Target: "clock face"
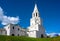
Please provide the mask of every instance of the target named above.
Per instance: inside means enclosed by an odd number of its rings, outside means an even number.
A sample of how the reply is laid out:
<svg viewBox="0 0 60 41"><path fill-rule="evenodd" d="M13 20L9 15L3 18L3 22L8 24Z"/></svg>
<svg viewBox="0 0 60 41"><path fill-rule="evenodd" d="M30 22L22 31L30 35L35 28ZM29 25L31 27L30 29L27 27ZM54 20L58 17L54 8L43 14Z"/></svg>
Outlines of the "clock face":
<svg viewBox="0 0 60 41"><path fill-rule="evenodd" d="M40 20L38 19L37 18L35 22L37 23L35 24L40 24Z"/></svg>

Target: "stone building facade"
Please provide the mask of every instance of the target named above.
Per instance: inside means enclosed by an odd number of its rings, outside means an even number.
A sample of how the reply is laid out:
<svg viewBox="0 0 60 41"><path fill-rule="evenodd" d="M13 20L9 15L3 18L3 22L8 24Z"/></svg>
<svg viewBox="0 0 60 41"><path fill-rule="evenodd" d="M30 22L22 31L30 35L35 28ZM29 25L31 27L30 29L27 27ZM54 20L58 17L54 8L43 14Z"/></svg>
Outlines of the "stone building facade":
<svg viewBox="0 0 60 41"><path fill-rule="evenodd" d="M25 36L37 38L47 37L45 33L45 29L43 27L41 19L39 15L39 11L38 10L37 5L36 3L32 14L32 18L30 20L30 25L27 29L27 30L22 28L21 26L14 24L9 24L3 27L5 28L1 29L0 30L0 35L15 36Z"/></svg>
<svg viewBox="0 0 60 41"><path fill-rule="evenodd" d="M25 29L22 28L18 25L13 24L9 24L3 27L5 28L1 29L0 30L0 35L4 35L11 36L26 36L26 32Z"/></svg>
<svg viewBox="0 0 60 41"><path fill-rule="evenodd" d="M39 15L39 10L38 12L37 4L35 4L34 10L32 14L32 18L30 20L30 26L28 28L28 32L27 32L29 37L39 38L46 37L45 30L42 25L42 23L41 19Z"/></svg>

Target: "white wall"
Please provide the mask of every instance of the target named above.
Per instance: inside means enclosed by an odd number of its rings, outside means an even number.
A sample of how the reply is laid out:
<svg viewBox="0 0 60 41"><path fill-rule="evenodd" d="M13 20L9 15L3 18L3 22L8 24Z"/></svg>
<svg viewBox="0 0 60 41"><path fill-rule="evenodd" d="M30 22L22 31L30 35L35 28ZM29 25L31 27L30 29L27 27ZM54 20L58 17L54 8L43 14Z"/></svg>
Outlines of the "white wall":
<svg viewBox="0 0 60 41"><path fill-rule="evenodd" d="M7 25L3 28L5 29L7 33L5 34L9 36L10 34L10 25L11 24Z"/></svg>
<svg viewBox="0 0 60 41"><path fill-rule="evenodd" d="M15 35L13 36L18 36L19 33L19 36L25 36L26 34L27 33L23 30L22 30L20 26L12 24L9 24L3 28L6 29L7 33L8 36L9 34L9 36L13 34ZM14 30L13 28L14 26ZM19 30L18 31L18 29L19 29Z"/></svg>

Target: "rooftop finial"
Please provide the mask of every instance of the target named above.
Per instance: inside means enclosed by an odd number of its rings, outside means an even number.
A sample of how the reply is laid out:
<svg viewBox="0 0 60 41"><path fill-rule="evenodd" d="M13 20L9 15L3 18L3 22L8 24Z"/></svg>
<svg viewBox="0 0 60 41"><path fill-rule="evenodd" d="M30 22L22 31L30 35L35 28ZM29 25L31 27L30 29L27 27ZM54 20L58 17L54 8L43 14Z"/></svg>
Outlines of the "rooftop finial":
<svg viewBox="0 0 60 41"><path fill-rule="evenodd" d="M37 4L35 2L35 9L37 9Z"/></svg>
<svg viewBox="0 0 60 41"><path fill-rule="evenodd" d="M34 13L37 9L38 12L37 4L35 2Z"/></svg>

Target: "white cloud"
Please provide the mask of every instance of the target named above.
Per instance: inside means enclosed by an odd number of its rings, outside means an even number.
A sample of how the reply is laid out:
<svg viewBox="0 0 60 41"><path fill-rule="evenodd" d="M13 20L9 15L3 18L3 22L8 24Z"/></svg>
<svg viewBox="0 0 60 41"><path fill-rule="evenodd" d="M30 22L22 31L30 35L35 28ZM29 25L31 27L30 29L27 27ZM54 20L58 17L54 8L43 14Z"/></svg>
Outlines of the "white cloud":
<svg viewBox="0 0 60 41"><path fill-rule="evenodd" d="M51 33L47 33L46 32L47 36L54 37L58 35L60 36L60 33L57 33L53 32Z"/></svg>
<svg viewBox="0 0 60 41"><path fill-rule="evenodd" d="M45 34L48 36L51 34L47 33Z"/></svg>
<svg viewBox="0 0 60 41"><path fill-rule="evenodd" d="M18 16L16 17L12 17L4 15L4 12L2 8L0 6L0 18L1 24L6 25L10 23L15 24L17 24L19 21L19 17Z"/></svg>
<svg viewBox="0 0 60 41"><path fill-rule="evenodd" d="M0 22L3 18L3 10L0 6Z"/></svg>
<svg viewBox="0 0 60 41"><path fill-rule="evenodd" d="M60 36L60 33L57 34Z"/></svg>

